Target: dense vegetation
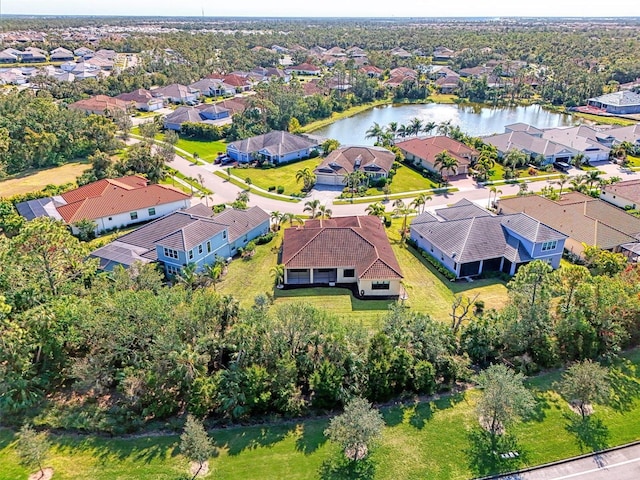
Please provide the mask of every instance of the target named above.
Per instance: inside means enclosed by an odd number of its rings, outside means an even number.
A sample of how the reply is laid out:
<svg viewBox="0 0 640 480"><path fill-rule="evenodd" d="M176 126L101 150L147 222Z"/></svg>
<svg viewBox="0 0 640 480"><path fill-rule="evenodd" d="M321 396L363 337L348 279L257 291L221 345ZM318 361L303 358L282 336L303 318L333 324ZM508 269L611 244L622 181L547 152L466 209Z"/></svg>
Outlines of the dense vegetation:
<svg viewBox="0 0 640 480"><path fill-rule="evenodd" d="M406 394L431 394L471 379L471 369L505 360L526 374L569 361L590 358L608 362L624 348L636 344L640 310L638 270L594 253L589 267L569 266L553 273L547 264L536 261L521 269L509 284L510 302L503 311L486 311L463 296L455 303L450 319L434 319L399 305L390 309L380 331L368 331L335 318L332 314L300 303L271 307L268 295L257 296L251 309L240 309L237 299L185 280L169 287L152 265L97 275L94 260L85 260L86 248L61 225L45 218L26 223L13 238L0 240L0 406L3 422L19 424L27 417L42 425L91 431L123 432L136 429L153 420L167 418L187 412L225 422L272 416L295 416L339 407L356 395L378 402Z"/></svg>

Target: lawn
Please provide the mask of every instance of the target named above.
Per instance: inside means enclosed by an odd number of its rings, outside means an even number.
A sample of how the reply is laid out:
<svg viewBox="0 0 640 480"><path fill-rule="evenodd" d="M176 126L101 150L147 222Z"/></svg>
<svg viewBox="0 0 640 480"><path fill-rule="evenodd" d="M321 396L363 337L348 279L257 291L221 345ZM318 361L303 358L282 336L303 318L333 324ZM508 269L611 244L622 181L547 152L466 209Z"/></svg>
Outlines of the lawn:
<svg viewBox="0 0 640 480"><path fill-rule="evenodd" d="M305 168L309 168L312 172L320 163L322 159L314 158L268 169L254 168L231 168L231 174L242 179L250 178L252 183L257 186L266 190L271 186L275 187L280 186L284 187L284 194L289 195L300 192L303 185L301 182L296 182L296 172Z"/></svg>
<svg viewBox="0 0 640 480"><path fill-rule="evenodd" d="M76 178L91 166L86 162L75 162L56 167L45 169L29 171L15 176L11 176L5 179L0 181L0 197L10 197L15 195L38 191L43 189L48 185L60 185L71 182L75 182Z"/></svg>
<svg viewBox="0 0 640 480"><path fill-rule="evenodd" d="M460 394L444 395L438 399L419 401L408 400L381 409L386 424L382 438L370 457L371 475L359 478L383 480L399 479L463 480L498 471L506 471L556 460L639 439L640 405L636 398L625 410L598 405L586 428L574 429L579 417L571 413L566 403L550 387L560 374L554 371L528 380L539 404L529 419L509 429L513 442L509 450L517 450L521 454L516 460L497 460L487 455L488 445L476 441L470 433L478 427L474 408L480 392L473 390ZM334 473L328 476L326 466L340 455L336 446L326 441L322 432L327 426L327 419L309 419L263 426L235 427L209 430L218 450L211 462L212 478L227 479L299 479L354 478ZM137 436L120 439L65 434L51 436L53 447L46 465L54 467L56 479L134 480L175 479L186 470L187 462L179 453L179 439L177 435ZM27 470L18 465L13 447L14 435L6 430L0 430L0 480L21 480L27 478ZM638 367L640 356L637 350L626 355Z"/></svg>
<svg viewBox="0 0 640 480"><path fill-rule="evenodd" d="M402 164L397 170L390 185L391 193L412 192L410 191L427 190L437 188L441 185L425 177L414 169ZM367 196L376 195L382 195L383 193L382 188L370 188L367 192Z"/></svg>
<svg viewBox="0 0 640 480"><path fill-rule="evenodd" d="M181 149L193 155L194 153L198 155L198 157L210 163L214 161L218 154L226 152L226 142L222 140L214 141L205 141L182 138L182 136L175 145L176 148Z"/></svg>
<svg viewBox="0 0 640 480"><path fill-rule="evenodd" d="M327 308L339 317L351 322L356 321L371 329L378 328L392 301L386 300L361 300L353 297L350 290L339 288L307 288L284 290L276 290L270 272L271 268L276 265L282 235L281 231L269 244L257 247L256 253L252 259L247 261L237 259L230 264L227 274L217 287L220 293L236 295L243 307L251 306L256 295L266 293L273 295L276 305L296 301L302 301L323 308ZM404 284L409 297L406 303L414 310L430 314L435 319L448 322L451 305L455 295L460 294L472 297L479 293L478 299L484 300L486 308L500 308L507 302L507 291L504 282L494 279L479 280L471 282L462 281L454 282L448 281L412 249L401 244L399 232L401 220L395 219L391 227L387 230L391 243L404 275Z"/></svg>

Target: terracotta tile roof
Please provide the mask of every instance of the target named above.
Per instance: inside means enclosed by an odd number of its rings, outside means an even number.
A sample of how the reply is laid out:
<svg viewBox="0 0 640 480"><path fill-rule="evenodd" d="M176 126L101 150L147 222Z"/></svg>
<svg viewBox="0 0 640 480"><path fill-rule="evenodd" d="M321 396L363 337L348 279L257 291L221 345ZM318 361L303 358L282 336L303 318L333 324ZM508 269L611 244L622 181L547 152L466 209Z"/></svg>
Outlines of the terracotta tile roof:
<svg viewBox="0 0 640 480"><path fill-rule="evenodd" d="M427 161L432 164L435 162L435 157L444 150L445 150L452 156L458 160L459 166L470 164L470 157L478 155L478 152L462 143L445 136L436 136L423 139L416 138L395 144L402 150L422 159Z"/></svg>
<svg viewBox="0 0 640 480"><path fill-rule="evenodd" d="M606 185L602 188L603 192L610 193L614 195L618 195L622 197L627 200L640 204L640 179L633 180L623 181L608 185Z"/></svg>
<svg viewBox="0 0 640 480"><path fill-rule="evenodd" d="M359 217L339 217L327 220L313 220L306 222L303 228L290 228L285 230L283 245L282 262L286 268L334 268L339 267L354 268L358 278L374 279L403 278L401 270L379 218L368 216Z"/></svg>
<svg viewBox="0 0 640 480"><path fill-rule="evenodd" d="M169 186L161 185L148 185L145 178L138 176L129 176L116 179L106 179L94 182L74 190L62 194L62 198L68 203L57 208L59 213L67 223L73 223L83 219L93 220L104 217L188 199L190 196Z"/></svg>
<svg viewBox="0 0 640 480"><path fill-rule="evenodd" d="M238 75L232 74L225 76L223 82L234 87L242 87L249 86L250 84L246 79Z"/></svg>
<svg viewBox="0 0 640 480"><path fill-rule="evenodd" d="M68 108L72 109L88 111L90 112L97 111L103 112L104 111L110 111L119 110L126 111L129 103L119 99L110 97L105 95L97 95L88 99L80 100L69 105Z"/></svg>

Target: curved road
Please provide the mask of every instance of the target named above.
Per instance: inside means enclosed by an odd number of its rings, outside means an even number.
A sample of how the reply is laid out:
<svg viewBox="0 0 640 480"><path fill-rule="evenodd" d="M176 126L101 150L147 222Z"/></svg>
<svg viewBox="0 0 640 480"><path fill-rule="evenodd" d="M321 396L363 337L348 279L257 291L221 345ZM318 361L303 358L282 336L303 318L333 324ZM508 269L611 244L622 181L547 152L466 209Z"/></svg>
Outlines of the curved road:
<svg viewBox="0 0 640 480"><path fill-rule="evenodd" d="M334 216L360 215L365 213L368 203L341 205L334 205L331 200L337 196L337 191L314 189L307 198L295 203L263 197L256 194L250 194L250 206L257 205L268 211L278 211L297 214L303 214L304 202L316 198L331 208ZM214 193L211 197L213 204L233 202L241 188L212 173L217 170L223 172L223 167L211 164L197 165L177 154L171 166L187 176L197 178L200 174L204 179L204 185ZM476 202L481 205L487 205L489 198L489 187L478 186L470 177L451 182L453 186L460 190L454 193L434 195L432 200L426 206L427 210L440 206L451 204L463 198ZM597 167L606 173L602 177L618 176L625 180L638 178L640 172L622 172L618 166L607 162ZM502 191L502 195L516 195L519 189L518 184L505 184L497 187ZM548 180L529 183L529 191L538 191L549 184ZM585 172L572 168L568 175L572 176ZM388 211L392 209L390 201L385 203ZM410 199L405 199L405 203L409 203Z"/></svg>

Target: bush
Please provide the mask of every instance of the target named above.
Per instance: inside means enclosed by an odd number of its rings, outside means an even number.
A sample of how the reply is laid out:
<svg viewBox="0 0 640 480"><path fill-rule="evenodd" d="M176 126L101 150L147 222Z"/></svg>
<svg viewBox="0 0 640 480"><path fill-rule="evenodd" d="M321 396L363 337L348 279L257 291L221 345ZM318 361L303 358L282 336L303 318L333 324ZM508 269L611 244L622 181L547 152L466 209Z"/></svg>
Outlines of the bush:
<svg viewBox="0 0 640 480"><path fill-rule="evenodd" d="M450 271L441 263L434 257L428 252L418 247L415 241L408 239L407 243L418 251L422 257L426 260L442 275L449 280L455 280L456 275Z"/></svg>
<svg viewBox="0 0 640 480"><path fill-rule="evenodd" d="M269 186L268 189L269 192L275 191L276 187L274 186Z"/></svg>
<svg viewBox="0 0 640 480"><path fill-rule="evenodd" d="M262 245L271 242L275 235L273 232L269 232L256 238L254 241L256 245Z"/></svg>
<svg viewBox="0 0 640 480"><path fill-rule="evenodd" d="M283 194L285 189L284 188L283 186L277 186L277 193L279 194Z"/></svg>
<svg viewBox="0 0 640 480"><path fill-rule="evenodd" d="M386 214L385 213L384 220L384 224L386 228L390 228L392 224L392 220L390 215Z"/></svg>

